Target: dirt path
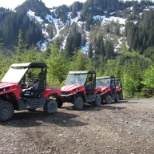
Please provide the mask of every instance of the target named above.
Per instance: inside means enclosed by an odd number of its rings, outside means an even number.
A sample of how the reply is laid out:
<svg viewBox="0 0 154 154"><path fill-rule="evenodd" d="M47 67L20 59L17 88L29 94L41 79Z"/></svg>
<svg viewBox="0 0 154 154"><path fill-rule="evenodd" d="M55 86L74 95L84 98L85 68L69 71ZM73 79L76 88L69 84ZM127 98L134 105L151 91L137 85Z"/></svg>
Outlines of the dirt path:
<svg viewBox="0 0 154 154"><path fill-rule="evenodd" d="M22 112L17 112L11 121L4 123L0 123L1 140L0 141L0 153L7 154L11 153L12 154L31 154L29 153L38 154L75 154L73 153L82 154L86 154L84 153L93 154L153 154L154 152L154 99L126 99L115 104L106 104L99 107L88 105L84 106L84 111L76 111L72 109L72 104L65 103L61 109L58 109L58 111L55 115L49 116L44 114L42 110L35 112L30 112L26 111Z"/></svg>

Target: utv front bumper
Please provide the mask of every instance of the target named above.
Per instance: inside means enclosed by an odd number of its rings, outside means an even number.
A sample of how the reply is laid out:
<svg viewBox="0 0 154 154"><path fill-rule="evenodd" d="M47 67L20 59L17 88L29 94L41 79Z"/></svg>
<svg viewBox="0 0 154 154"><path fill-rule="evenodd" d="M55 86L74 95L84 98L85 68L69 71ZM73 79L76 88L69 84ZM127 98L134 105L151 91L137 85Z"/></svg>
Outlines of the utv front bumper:
<svg viewBox="0 0 154 154"><path fill-rule="evenodd" d="M71 94L65 93L67 92L62 92L61 95L61 101L64 102L73 102L76 95L76 93Z"/></svg>

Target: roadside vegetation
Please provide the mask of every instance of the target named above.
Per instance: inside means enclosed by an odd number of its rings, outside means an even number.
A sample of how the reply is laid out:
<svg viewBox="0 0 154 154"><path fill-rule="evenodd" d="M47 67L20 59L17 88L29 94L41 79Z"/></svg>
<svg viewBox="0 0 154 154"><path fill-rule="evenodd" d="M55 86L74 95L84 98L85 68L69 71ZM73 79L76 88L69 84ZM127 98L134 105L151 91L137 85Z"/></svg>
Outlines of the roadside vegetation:
<svg viewBox="0 0 154 154"><path fill-rule="evenodd" d="M35 62L41 61L47 63L48 67L48 72L47 81L48 85L62 86L69 71L72 70L96 70L97 76L110 75L114 75L114 76L122 79L124 97L154 97L154 32L154 17L153 2L144 0L139 3L136 1L127 1L124 3L117 0L90 0L84 3L76 2L69 7L64 5L55 8L55 14L51 13L42 1L34 0L25 2L14 11L2 8L0 8L1 13L0 18L0 77L1 79L12 63ZM53 40L46 51L41 51L35 47L37 42L41 40L42 43L45 38L42 34L42 25L38 24L37 20L32 20L26 15L29 10L33 11L38 16L46 23L45 15L49 14L56 19L60 19L65 26L66 21L71 21L78 16L78 12L80 12L80 21L85 22L81 27L79 23L74 22L71 26L68 25L59 32L62 34L55 38L55 25L50 23L51 24L47 29L48 34L50 39ZM102 20L94 20L97 15L100 17L106 16L107 17L119 17L127 21L121 25L118 21L102 25ZM81 50L83 46L89 47L86 53ZM71 20L68 19L68 12L71 12ZM64 49L60 50L64 42ZM117 47L120 41L121 46Z"/></svg>
<svg viewBox="0 0 154 154"><path fill-rule="evenodd" d="M43 52L34 48L35 47L27 48L22 39L21 32L19 32L19 38L17 47L15 47L15 51L13 54L7 50L3 49L2 44L0 50L0 77L1 79L12 63L36 62L41 61L47 63L48 67L48 71L47 82L48 85L61 86L64 84L66 76L70 70L96 70L97 76L110 75L114 75L114 76L122 79L124 96L127 97L152 97L154 94L154 70L153 57L148 55L153 55L154 47L150 47L146 49L145 55L139 53L135 51L123 51L123 53L118 54L113 57L109 58L101 56L96 54L90 57L89 55L84 53L80 50L75 50L71 56L70 56L68 52L64 50L59 51L58 46L56 42L49 46L48 50Z"/></svg>

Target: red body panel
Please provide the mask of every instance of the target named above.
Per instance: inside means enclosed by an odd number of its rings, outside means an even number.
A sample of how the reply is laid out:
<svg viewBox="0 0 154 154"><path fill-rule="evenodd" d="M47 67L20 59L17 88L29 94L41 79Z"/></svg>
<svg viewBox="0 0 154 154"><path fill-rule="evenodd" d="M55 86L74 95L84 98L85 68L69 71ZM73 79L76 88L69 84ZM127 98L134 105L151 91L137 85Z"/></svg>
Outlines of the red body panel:
<svg viewBox="0 0 154 154"><path fill-rule="evenodd" d="M111 93L111 91L110 87L106 86L100 86L101 90L102 95L103 94L107 93Z"/></svg>
<svg viewBox="0 0 154 154"><path fill-rule="evenodd" d="M46 85L47 65L45 63L41 62L35 62L31 63L22 63L12 64L7 72L2 79L0 83L0 102L1 100L0 107L0 121L6 121L10 119L13 115L14 114L14 110L26 110L33 111L39 108L43 108L46 113L50 114L54 114L57 110L57 101L61 95L61 91L60 88L52 87L46 87ZM51 96L50 98L48 97ZM53 100L52 102L50 101Z"/></svg>
<svg viewBox="0 0 154 154"><path fill-rule="evenodd" d="M83 92L86 96L86 90L84 86L82 85L77 84L73 85L66 85L61 88L62 93L63 92L67 92L69 94L73 94L79 92ZM101 87L96 87L94 90L94 94L102 93L101 92Z"/></svg>
<svg viewBox="0 0 154 154"><path fill-rule="evenodd" d="M1 90L0 91L0 95L2 95L10 93L14 93L17 99L21 98L20 97L20 93L21 95L22 90L20 86L14 83L0 83L0 89L5 89L3 88L7 89L5 91ZM52 87L46 87L45 91L44 92L44 97L47 98L49 96L54 95L59 96L61 95L61 91L60 88Z"/></svg>
<svg viewBox="0 0 154 154"><path fill-rule="evenodd" d="M122 90L123 89L119 86L116 86L116 92L121 92Z"/></svg>
<svg viewBox="0 0 154 154"><path fill-rule="evenodd" d="M45 91L44 92L44 97L46 98L52 95L55 95L60 97L61 95L61 89L56 87L46 87Z"/></svg>
<svg viewBox="0 0 154 154"><path fill-rule="evenodd" d="M9 93L14 93L17 99L20 98L20 94L22 90L20 86L15 83L0 83L0 89L5 89L3 88L7 89L4 91L0 91L0 95L6 94Z"/></svg>
<svg viewBox="0 0 154 154"><path fill-rule="evenodd" d="M98 94L101 93L101 87L95 87L94 92L94 94Z"/></svg>
<svg viewBox="0 0 154 154"><path fill-rule="evenodd" d="M76 84L74 85L70 85L68 84L64 86L61 88L62 93L64 91L70 93L68 94L73 94L77 92L83 92L85 95L85 92L86 94L85 89L83 85Z"/></svg>

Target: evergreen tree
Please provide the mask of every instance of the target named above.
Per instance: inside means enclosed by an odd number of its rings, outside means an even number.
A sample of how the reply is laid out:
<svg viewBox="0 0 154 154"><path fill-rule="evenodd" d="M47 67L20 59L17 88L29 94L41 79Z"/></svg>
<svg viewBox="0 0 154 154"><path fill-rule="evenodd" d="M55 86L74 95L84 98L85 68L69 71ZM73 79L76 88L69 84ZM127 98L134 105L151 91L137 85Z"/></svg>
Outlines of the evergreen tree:
<svg viewBox="0 0 154 154"><path fill-rule="evenodd" d="M104 39L102 34L99 30L99 34L98 32L94 38L93 44L95 53L94 57L95 56L100 56L104 58L105 56L105 50Z"/></svg>
<svg viewBox="0 0 154 154"><path fill-rule="evenodd" d="M75 51L81 48L81 34L78 30L78 29L77 25L74 25L72 29L72 30L67 38L66 44L65 48L68 53L70 56L70 57L74 55L74 51Z"/></svg>
<svg viewBox="0 0 154 154"><path fill-rule="evenodd" d="M112 41L108 40L107 39L105 46L105 54L107 58L107 59L112 58L114 58L115 57L114 48Z"/></svg>
<svg viewBox="0 0 154 154"><path fill-rule="evenodd" d="M128 44L130 48L135 50L139 50L141 54L143 54L145 49L146 49L150 46L153 46L154 44L154 20L153 22L154 15L154 11L152 10L149 11L145 11L143 14L143 18L142 20L136 19L135 20L139 21L136 23L132 22L133 19L129 19L126 25L126 35Z"/></svg>
<svg viewBox="0 0 154 154"><path fill-rule="evenodd" d="M154 65L149 65L149 66L144 72L143 78L144 76L143 81L142 83L146 86L145 87L150 89L154 89Z"/></svg>
<svg viewBox="0 0 154 154"><path fill-rule="evenodd" d="M154 60L154 46L151 46L147 48L144 52L144 56L150 58L153 62Z"/></svg>
<svg viewBox="0 0 154 154"><path fill-rule="evenodd" d="M92 69L92 65L91 61L87 56L82 53L82 51L77 51L74 55L71 62L70 63L70 69L73 70L77 70L75 71L80 70L91 70Z"/></svg>
<svg viewBox="0 0 154 154"><path fill-rule="evenodd" d="M88 57L91 58L93 57L93 53L92 44L90 44L89 47L88 53Z"/></svg>
<svg viewBox="0 0 154 154"><path fill-rule="evenodd" d="M65 79L68 72L68 64L67 60L64 56L64 54L59 53L56 43L56 42L52 45L50 45L49 49L51 53L46 62L47 62L48 68L51 68L47 70L49 71L47 72L49 72L47 77L48 81L48 84L53 85L60 85Z"/></svg>
<svg viewBox="0 0 154 154"><path fill-rule="evenodd" d="M21 61L20 60L20 53L21 55L24 51L27 45L24 43L22 36L22 31L20 28L18 38L18 43L17 47L15 47L16 50L17 62Z"/></svg>

